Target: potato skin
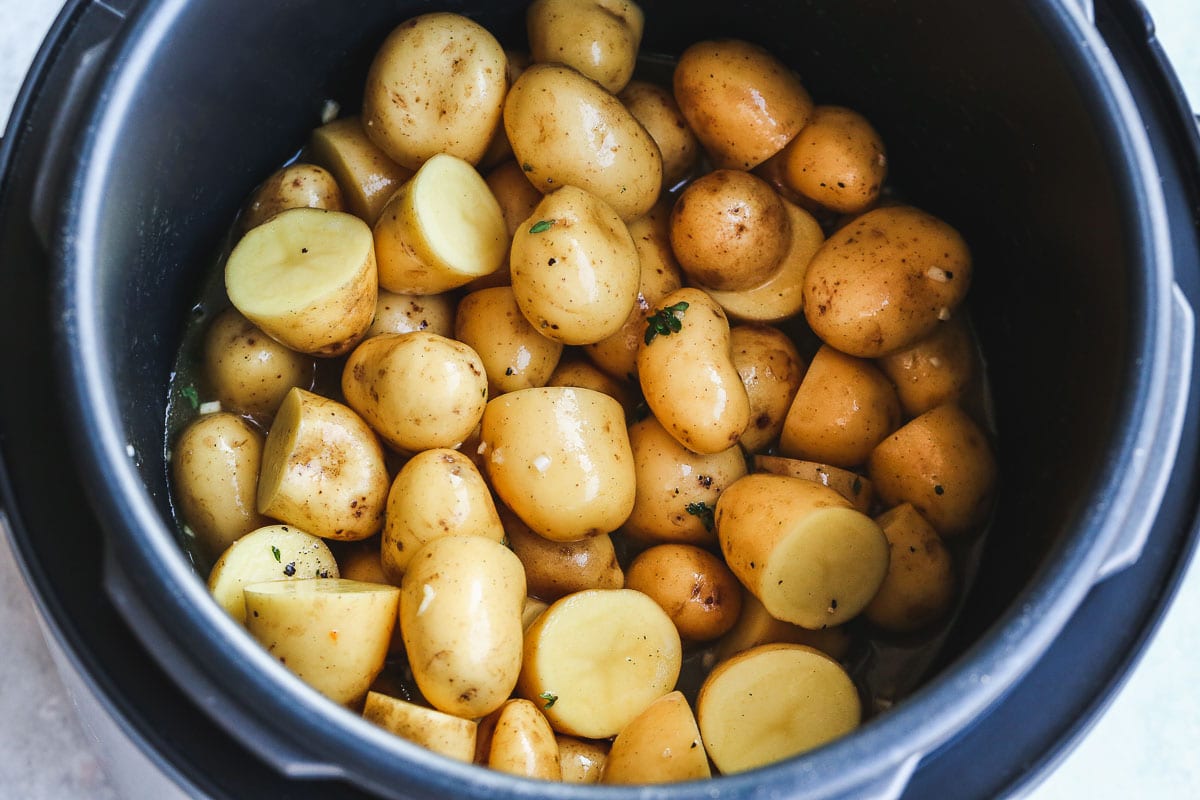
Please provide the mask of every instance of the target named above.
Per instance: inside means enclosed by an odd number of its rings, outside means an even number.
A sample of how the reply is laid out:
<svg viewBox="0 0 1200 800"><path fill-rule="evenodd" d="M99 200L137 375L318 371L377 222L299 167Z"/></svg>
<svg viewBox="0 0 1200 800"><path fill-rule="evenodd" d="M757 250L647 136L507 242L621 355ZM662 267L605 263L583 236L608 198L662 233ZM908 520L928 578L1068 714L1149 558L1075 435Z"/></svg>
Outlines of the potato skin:
<svg viewBox="0 0 1200 800"><path fill-rule="evenodd" d="M953 603L955 590L955 572L951 555L933 527L909 504L902 504L875 518L888 539L891 552L889 571L879 591L864 611L866 618L879 627L892 632L907 633L921 629L943 618Z"/></svg>
<svg viewBox="0 0 1200 800"><path fill-rule="evenodd" d="M696 167L701 153L700 143L690 128L671 92L665 88L647 81L633 80L617 96L648 132L658 146L663 160L663 188L673 188L691 174Z"/></svg>
<svg viewBox="0 0 1200 800"><path fill-rule="evenodd" d="M366 136L360 117L354 116L332 121L314 130L309 143L309 157L332 174L341 190L345 209L370 225L374 225L386 201L399 186L411 177L413 171L395 163Z"/></svg>
<svg viewBox="0 0 1200 800"><path fill-rule="evenodd" d="M499 286L473 292L463 297L458 306L455 325L455 338L473 349L483 362L487 375L489 396L494 397L509 391L546 385L556 367L563 350L562 343L542 335L529 322L519 308L511 286Z"/></svg>
<svg viewBox="0 0 1200 800"><path fill-rule="evenodd" d="M374 319L366 334L367 338L383 334L395 334L425 331L449 338L454 335L455 305L452 296L448 294L412 295L389 292L381 289L378 295Z"/></svg>
<svg viewBox="0 0 1200 800"><path fill-rule="evenodd" d="M314 359L292 350L268 336L232 307L218 315L211 324L205 336L204 351L205 372L223 408L248 414L268 421L292 387L312 389L316 364Z"/></svg>
<svg viewBox="0 0 1200 800"><path fill-rule="evenodd" d="M790 188L809 200L837 213L859 215L877 202L887 171L887 160L882 139L864 116L850 109L833 106L817 106L808 122L781 154L783 161L784 179Z"/></svg>
<svg viewBox="0 0 1200 800"><path fill-rule="evenodd" d="M735 624L741 611L742 588L737 579L721 559L698 547L682 544L661 544L643 551L631 562L626 579L626 587L643 592L660 605L678 629L682 640L695 642L710 641L723 635Z"/></svg>
<svg viewBox="0 0 1200 800"><path fill-rule="evenodd" d="M789 409L807 369L807 363L786 334L776 328L760 325L739 325L731 328L731 342L734 363L746 389L750 404L751 421L738 441L747 453L754 453L769 446L781 433Z"/></svg>
<svg viewBox="0 0 1200 800"><path fill-rule="evenodd" d="M633 73L644 28L644 14L636 4L627 0L534 0L526 10L526 24L531 55L535 62L566 64L598 83L614 95L625 87Z"/></svg>
<svg viewBox="0 0 1200 800"><path fill-rule="evenodd" d="M550 725L536 704L522 697L509 700L481 723L481 733L486 729L486 742L481 741L477 749L480 762L494 770L530 778L558 781L562 776L558 744Z"/></svg>
<svg viewBox="0 0 1200 800"><path fill-rule="evenodd" d="M303 163L294 163L273 173L256 189L246 207L240 220L243 231L255 227L281 211L293 208L303 207L342 211L344 207L341 191L332 174L318 165Z"/></svg>
<svg viewBox="0 0 1200 800"><path fill-rule="evenodd" d="M958 401L965 394L975 378L978 358L974 340L969 327L962 316L956 316L944 324L938 326L930 336L878 360L878 366L895 385L902 409L906 415L914 417L945 403Z"/></svg>
<svg viewBox="0 0 1200 800"><path fill-rule="evenodd" d="M510 511L502 509L500 514L509 546L521 561L525 569L528 593L535 598L551 602L571 593L588 589L619 589L625 586L625 577L617 558L612 539L606 532L574 542L556 542L539 536Z"/></svg>

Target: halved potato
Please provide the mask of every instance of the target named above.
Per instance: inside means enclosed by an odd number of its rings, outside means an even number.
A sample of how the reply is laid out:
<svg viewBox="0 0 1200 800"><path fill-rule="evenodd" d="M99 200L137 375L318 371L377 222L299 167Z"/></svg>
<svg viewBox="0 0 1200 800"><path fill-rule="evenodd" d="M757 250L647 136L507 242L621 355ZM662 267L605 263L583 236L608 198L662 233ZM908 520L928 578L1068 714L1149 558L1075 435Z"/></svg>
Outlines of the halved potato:
<svg viewBox="0 0 1200 800"><path fill-rule="evenodd" d="M509 700L481 723L481 733L486 729L487 741L478 742L476 755L479 762L494 770L520 776L544 780L560 780L562 776L558 745L552 729L537 705L525 699L517 698Z"/></svg>
<svg viewBox="0 0 1200 800"><path fill-rule="evenodd" d="M215 600L237 621L245 622L245 602L243 590L246 585L275 580L295 580L309 578L340 578L338 563L324 541L293 526L283 525L269 525L257 529L241 537L226 549L213 567L208 579L208 587Z"/></svg>
<svg viewBox="0 0 1200 800"><path fill-rule="evenodd" d="M372 691L367 694L363 717L396 735L421 745L432 751L459 761L470 763L474 755L476 744L477 723L380 693Z"/></svg>
<svg viewBox="0 0 1200 800"><path fill-rule="evenodd" d="M674 691L655 701L623 728L614 741L604 767L602 782L612 784L646 784L675 782L711 778L711 771L696 720L682 692Z"/></svg>

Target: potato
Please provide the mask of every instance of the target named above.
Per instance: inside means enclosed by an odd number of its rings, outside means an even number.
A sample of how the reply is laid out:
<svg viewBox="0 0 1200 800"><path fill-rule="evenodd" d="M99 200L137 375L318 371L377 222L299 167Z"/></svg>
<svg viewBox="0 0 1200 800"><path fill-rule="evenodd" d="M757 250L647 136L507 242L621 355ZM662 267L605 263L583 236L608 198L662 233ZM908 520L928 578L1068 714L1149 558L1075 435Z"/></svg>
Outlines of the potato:
<svg viewBox="0 0 1200 800"><path fill-rule="evenodd" d="M244 587L247 629L270 653L308 684L337 703L353 706L362 701L375 677L382 671L397 614L400 591L396 587L332 578L312 578L303 580L259 582Z"/></svg>
<svg viewBox="0 0 1200 800"><path fill-rule="evenodd" d="M575 358L560 361L546 383L547 386L584 388L600 392L614 398L621 406L628 419L634 411L638 399L627 384L619 382L587 361Z"/></svg>
<svg viewBox="0 0 1200 800"><path fill-rule="evenodd" d="M319 356L338 356L350 350L365 334L374 312L377 293L377 273L371 230L357 217L341 212L299 208L282 212L246 233L231 252L225 267L225 284L230 301L244 316L277 341L293 350Z"/></svg>
<svg viewBox="0 0 1200 800"><path fill-rule="evenodd" d="M867 361L850 357L826 345L818 349L787 412L779 442L779 451L786 456L849 468L865 463L875 446L896 429L901 421L900 408L894 387L874 365Z"/></svg>
<svg viewBox="0 0 1200 800"><path fill-rule="evenodd" d="M198 548L206 559L214 558L240 537L269 522L258 511L255 504L255 495L262 459L263 437L245 421L231 413L219 412L198 417L185 428L171 450L171 475L179 516L194 535Z"/></svg>
<svg viewBox="0 0 1200 800"><path fill-rule="evenodd" d="M513 161L509 152L508 158L486 175L485 180L501 209L508 237L503 261L498 269L491 273L473 280L464 287L468 292L498 286L511 285L510 249L513 236L525 221L533 214L534 210L543 197L542 193L529 182L519 164Z"/></svg>
<svg viewBox="0 0 1200 800"><path fill-rule="evenodd" d="M373 538L337 544L337 551L335 557L338 561L339 577L362 582L373 583L392 584L384 572L380 556L380 540Z"/></svg>
<svg viewBox="0 0 1200 800"><path fill-rule="evenodd" d="M671 245L682 269L692 284L723 291L737 291L751 289L762 284L777 271L790 244L789 220L781 199L765 181L747 172L729 169L710 172L689 183L678 196L671 213L670 226Z"/></svg>
<svg viewBox="0 0 1200 800"><path fill-rule="evenodd" d="M266 179L253 193L239 220L242 230L248 230L266 221L281 211L293 208L311 208L340 211L344 208L340 189L335 179L327 170L312 164L297 162L278 170Z"/></svg>
<svg viewBox="0 0 1200 800"><path fill-rule="evenodd" d="M648 319L646 334L639 349L637 362L639 379L647 404L655 416L677 441L695 453L708 454L724 451L737 442L750 421L749 398L733 361L728 322L721 308L702 291L685 287L662 299L660 309Z"/></svg>
<svg viewBox="0 0 1200 800"><path fill-rule="evenodd" d="M519 696L539 703L555 731L588 738L612 737L655 700L673 690L681 665L681 644L675 627L658 605L646 595L628 589L596 590L574 593L555 602L525 632L524 653L517 689Z"/></svg>
<svg viewBox="0 0 1200 800"><path fill-rule="evenodd" d="M725 488L746 474L746 464L741 450L735 445L715 454L696 454L679 443L652 415L629 426L629 439L633 454L636 479L636 490L634 506L622 529L626 535L645 542L687 543L704 545L715 542L712 516L717 499Z"/></svg>
<svg viewBox="0 0 1200 800"><path fill-rule="evenodd" d="M522 611L522 629L527 630L530 625L549 607L549 603L533 597L526 597Z"/></svg>
<svg viewBox="0 0 1200 800"><path fill-rule="evenodd" d="M292 387L312 389L316 367L314 359L289 349L267 335L232 307L218 315L210 325L204 339L204 357L205 375L223 408L269 419Z"/></svg>
<svg viewBox="0 0 1200 800"><path fill-rule="evenodd" d="M472 763L476 745L477 723L383 694L372 691L367 694L363 714L364 718L396 735L409 740L443 756L467 763Z"/></svg>
<svg viewBox="0 0 1200 800"><path fill-rule="evenodd" d="M529 778L558 781L562 779L558 745L553 731L538 706L528 700L518 698L508 700L480 726L488 728L488 740L486 746L476 749L479 762L494 770Z"/></svg>
<svg viewBox="0 0 1200 800"><path fill-rule="evenodd" d="M619 589L625 586L625 577L617 558L611 537L607 534L598 534L576 542L556 542L543 538L531 530L513 514L505 509L501 513L508 544L524 566L528 593L533 596L551 602L567 594L588 589Z"/></svg>
<svg viewBox="0 0 1200 800"><path fill-rule="evenodd" d="M789 476L817 482L833 489L850 502L858 510L864 513L870 513L875 496L873 485L870 480L854 472L825 464L776 456L756 455L754 459L755 471Z"/></svg>
<svg viewBox="0 0 1200 800"><path fill-rule="evenodd" d="M308 578L340 578L339 567L327 544L320 538L286 525L265 525L239 538L228 547L214 565L208 577L207 586L217 603L238 622L245 623L246 608L243 590L246 585L275 580L294 580Z"/></svg>
<svg viewBox="0 0 1200 800"><path fill-rule="evenodd" d="M807 123L813 111L812 100L795 75L783 64L762 48L743 41L701 41L687 48L677 62L673 78L674 94L684 116L709 155L715 167L749 170L781 150Z"/></svg>
<svg viewBox="0 0 1200 800"><path fill-rule="evenodd" d="M728 487L717 502L715 517L718 538L728 566L749 592L755 595L773 617L812 629L840 624L858 615L873 597L887 574L889 553L887 539L874 521L854 508L835 491L817 483L780 475L750 474Z"/></svg>
<svg viewBox="0 0 1200 800"><path fill-rule="evenodd" d="M526 10L526 25L532 58L535 62L563 64L573 68L615 94L625 87L633 73L644 28L644 16L641 8L628 0L534 0Z"/></svg>
<svg viewBox="0 0 1200 800"><path fill-rule="evenodd" d="M734 364L746 389L750 405L751 421L738 441L747 453L754 453L767 447L777 439L783 428L786 416L807 369L807 364L787 335L775 328L758 325L740 325L732 328L730 333Z"/></svg>
<svg viewBox="0 0 1200 800"><path fill-rule="evenodd" d="M655 701L623 728L614 741L605 764L601 782L608 784L658 784L711 778L711 772L696 720L682 692L674 691Z"/></svg>
<svg viewBox="0 0 1200 800"><path fill-rule="evenodd" d="M436 538L421 548L410 563L402 582L399 621L411 669L421 693L436 709L470 719L483 716L500 707L512 692L522 663L522 636L521 617L526 591L521 562L505 546L482 536L452 536Z"/></svg>
<svg viewBox="0 0 1200 800"><path fill-rule="evenodd" d="M460 300L456 316L455 338L473 349L480 357L486 371L489 397L494 397L509 391L542 386L547 383L557 365L563 349L562 343L539 333L523 315L510 286L499 286L470 293Z"/></svg>
<svg viewBox="0 0 1200 800"><path fill-rule="evenodd" d="M946 323L937 327L931 335L878 360L878 365L882 371L895 385L902 410L909 416L917 416L941 404L961 399L975 377L977 356L976 347L969 327L961 316L956 316Z"/></svg>
<svg viewBox="0 0 1200 800"><path fill-rule="evenodd" d="M308 146L307 158L331 172L341 190L345 209L370 225L374 225L387 201L398 187L411 177L413 171L394 162L367 137L358 116L332 121L314 130Z"/></svg>
<svg viewBox="0 0 1200 800"><path fill-rule="evenodd" d="M449 338L453 336L456 304L451 294L408 295L379 290L374 320L367 332L367 337L390 333L405 333L424 331Z"/></svg>
<svg viewBox="0 0 1200 800"><path fill-rule="evenodd" d="M907 633L921 629L943 618L954 601L955 577L952 557L935 530L911 505L906 503L890 510L875 519L888 538L891 554L889 571L876 595L864 611L866 618L879 627L892 632Z"/></svg>
<svg viewBox="0 0 1200 800"><path fill-rule="evenodd" d="M545 387L510 392L489 402L482 419L482 444L488 476L497 495L531 530L552 541L570 542L616 530L628 516L634 502L635 482L633 459L620 405L610 397L587 389Z"/></svg>
<svg viewBox="0 0 1200 800"><path fill-rule="evenodd" d="M435 538L452 535L479 535L500 543L506 535L487 485L473 463L463 454L450 449L436 448L419 452L400 469L389 491L380 548L382 568L389 582L399 585L410 562L421 547Z"/></svg>
<svg viewBox="0 0 1200 800"><path fill-rule="evenodd" d="M391 197L381 212L373 231L380 287L391 292L410 294L435 294L456 288L497 270L504 261L509 241L501 208L484 180L468 162L450 155L438 154L428 159Z"/></svg>
<svg viewBox="0 0 1200 800"><path fill-rule="evenodd" d="M489 143L488 149L478 163L480 170L489 170L506 161L511 161L513 154L503 124L498 124ZM507 63L506 75L507 85L511 86L531 63L529 54L524 51L506 49ZM483 286L478 286L474 288L486 288Z"/></svg>
<svg viewBox="0 0 1200 800"><path fill-rule="evenodd" d="M692 642L710 641L724 635L737 621L741 608L742 590L736 578L721 560L707 551L695 546L682 544L662 544L650 548L637 555L630 564L626 580L626 587L643 593L652 598L668 615L676 626L682 640Z"/></svg>
<svg viewBox="0 0 1200 800"><path fill-rule="evenodd" d="M478 355L465 344L425 331L411 333L382 335L365 340L351 355L342 372L342 389L348 404L364 417L386 442L400 451L415 452L426 449L458 446L469 436L478 424L487 400L487 383L484 367Z"/></svg>
<svg viewBox="0 0 1200 800"><path fill-rule="evenodd" d="M377 51L368 73L363 99L362 122L368 137L398 164L415 170L436 154L448 154L475 165L482 158L499 124L507 86L506 54L494 36L476 22L454 13L431 13L409 19L391 32Z"/></svg>
<svg viewBox="0 0 1200 800"><path fill-rule="evenodd" d="M841 660L850 648L851 638L845 627L837 626L812 630L773 618L761 603L751 593L744 593L741 612L735 624L716 644L713 654L717 664L758 645L782 643L801 644L820 650L835 660Z"/></svg>
<svg viewBox="0 0 1200 800"><path fill-rule="evenodd" d="M827 344L847 354L865 358L881 357L906 347L933 333L941 321L949 320L966 295L972 274L970 253L961 236L950 225L922 211L908 206L887 206L865 213L833 234L813 256L804 279L804 312L811 329Z"/></svg>
<svg viewBox="0 0 1200 800"><path fill-rule="evenodd" d="M619 99L651 136L659 148L663 162L663 188L673 188L695 171L701 152L699 141L688 125L673 96L669 90L650 82L633 80L618 95Z"/></svg>
<svg viewBox="0 0 1200 800"><path fill-rule="evenodd" d="M784 180L795 192L829 210L844 214L859 214L873 206L878 199L887 171L887 161L883 141L864 116L850 109L833 106L816 106L808 123L779 155L783 162Z"/></svg>
<svg viewBox="0 0 1200 800"><path fill-rule="evenodd" d="M545 197L514 235L510 255L512 289L522 313L540 334L566 344L585 344L597 342L617 332L633 309L638 290L640 271L636 248L626 226L611 207L596 195L569 185Z"/></svg>
<svg viewBox="0 0 1200 800"><path fill-rule="evenodd" d="M257 490L257 508L262 513L321 537L343 540L363 539L377 532L382 524L388 477L381 448L374 434L360 417L344 405L295 387L285 398L278 411L266 440Z"/></svg>
<svg viewBox="0 0 1200 800"><path fill-rule="evenodd" d="M604 200L626 222L646 213L657 201L662 182L662 158L655 141L619 101L594 82L570 67L556 64L535 64L523 73L511 87L504 104L504 125L516 159L532 184L545 194L565 186L576 186Z"/></svg>
<svg viewBox="0 0 1200 800"><path fill-rule="evenodd" d="M732 774L774 763L825 744L856 729L861 720L861 705L855 685L842 667L820 651L800 645L780 644L756 647L718 665L708 676L697 699L697 721L710 758L722 774Z"/></svg>
<svg viewBox="0 0 1200 800"><path fill-rule="evenodd" d="M910 503L944 538L963 534L981 525L989 512L997 476L997 465L983 430L960 408L950 404L940 406L917 417L880 443L871 454L868 464L868 473L882 502L888 506Z"/></svg>
<svg viewBox="0 0 1200 800"><path fill-rule="evenodd" d="M609 747L607 742L585 740L557 733L555 737L559 746L562 780L567 783L590 784L599 782L607 756Z"/></svg>

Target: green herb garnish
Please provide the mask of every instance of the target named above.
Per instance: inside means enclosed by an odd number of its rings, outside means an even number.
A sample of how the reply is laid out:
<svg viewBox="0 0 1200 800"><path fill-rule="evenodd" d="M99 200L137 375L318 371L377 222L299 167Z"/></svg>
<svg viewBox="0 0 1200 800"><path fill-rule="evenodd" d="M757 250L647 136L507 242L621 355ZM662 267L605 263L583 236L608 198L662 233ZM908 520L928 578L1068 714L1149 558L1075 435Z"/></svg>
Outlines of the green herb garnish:
<svg viewBox="0 0 1200 800"><path fill-rule="evenodd" d="M281 563L281 551L276 546L271 546L271 551L273 556L277 563Z"/></svg>
<svg viewBox="0 0 1200 800"><path fill-rule="evenodd" d="M539 234L547 231L555 224L556 220L554 219L548 219L544 220L541 220L535 223L529 230L529 234Z"/></svg>
<svg viewBox="0 0 1200 800"><path fill-rule="evenodd" d="M687 302L682 302L659 310L647 318L647 328L644 339L645 344L649 345L657 335L668 335L682 331L682 318L689 305Z"/></svg>
<svg viewBox="0 0 1200 800"><path fill-rule="evenodd" d="M523 171L530 172L534 171L534 167L530 164L526 162L522 166Z"/></svg>
<svg viewBox="0 0 1200 800"><path fill-rule="evenodd" d="M546 701L543 707L545 709L549 709L556 703L558 696L548 691L539 694L538 696L542 699Z"/></svg>
<svg viewBox="0 0 1200 800"><path fill-rule="evenodd" d="M688 513L699 518L702 522L708 531L712 531L714 526L714 509L705 502L695 502L687 504L685 508Z"/></svg>
<svg viewBox="0 0 1200 800"><path fill-rule="evenodd" d="M198 410L200 405L198 390L192 386L187 386L181 389L181 393L187 400L194 410Z"/></svg>

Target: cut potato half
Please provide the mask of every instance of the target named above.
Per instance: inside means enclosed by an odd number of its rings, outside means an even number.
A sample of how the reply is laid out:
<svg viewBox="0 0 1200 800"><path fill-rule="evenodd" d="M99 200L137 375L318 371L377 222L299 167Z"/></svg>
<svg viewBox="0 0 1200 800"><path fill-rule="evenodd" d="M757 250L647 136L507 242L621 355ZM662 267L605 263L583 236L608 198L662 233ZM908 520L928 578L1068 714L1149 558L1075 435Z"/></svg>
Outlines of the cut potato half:
<svg viewBox="0 0 1200 800"><path fill-rule="evenodd" d="M396 735L423 746L432 751L456 760L469 763L473 760L476 745L477 723L380 693L368 692L363 712L364 718Z"/></svg>
<svg viewBox="0 0 1200 800"><path fill-rule="evenodd" d="M695 717L682 692L674 691L655 701L624 727L614 740L603 770L602 782L610 784L651 784L706 779L712 775Z"/></svg>
<svg viewBox="0 0 1200 800"><path fill-rule="evenodd" d="M245 605L243 589L246 585L260 582L312 578L339 578L339 568L331 551L322 539L289 525L269 525L253 531L239 538L219 557L208 578L208 587L215 600L237 621L245 622Z"/></svg>

